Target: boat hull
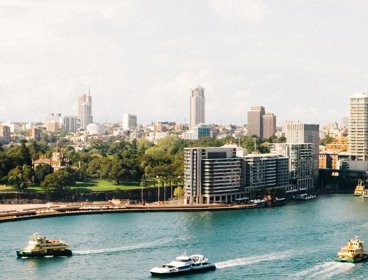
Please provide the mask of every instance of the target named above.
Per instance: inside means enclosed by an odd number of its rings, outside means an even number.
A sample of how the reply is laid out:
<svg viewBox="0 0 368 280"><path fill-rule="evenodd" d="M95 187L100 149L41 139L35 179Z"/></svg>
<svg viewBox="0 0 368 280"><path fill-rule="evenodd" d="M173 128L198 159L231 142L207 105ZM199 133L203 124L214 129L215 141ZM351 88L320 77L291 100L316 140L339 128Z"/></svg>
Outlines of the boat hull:
<svg viewBox="0 0 368 280"><path fill-rule="evenodd" d="M339 262L352 263L356 263L368 261L368 255L363 255L365 256L354 258L336 258L335 261Z"/></svg>
<svg viewBox="0 0 368 280"><path fill-rule="evenodd" d="M163 278L168 277L172 277L182 275L194 274L207 272L210 271L216 270L216 266L213 264L214 265L209 265L205 267L199 268L192 268L188 270L179 271L171 272L154 272L152 271L150 272L152 276L157 277Z"/></svg>
<svg viewBox="0 0 368 280"><path fill-rule="evenodd" d="M43 252L28 252L20 250L17 251L17 257L22 258L39 258L53 256L51 257L57 256L55 257L64 256L72 256L72 251L68 249L66 249L61 251Z"/></svg>

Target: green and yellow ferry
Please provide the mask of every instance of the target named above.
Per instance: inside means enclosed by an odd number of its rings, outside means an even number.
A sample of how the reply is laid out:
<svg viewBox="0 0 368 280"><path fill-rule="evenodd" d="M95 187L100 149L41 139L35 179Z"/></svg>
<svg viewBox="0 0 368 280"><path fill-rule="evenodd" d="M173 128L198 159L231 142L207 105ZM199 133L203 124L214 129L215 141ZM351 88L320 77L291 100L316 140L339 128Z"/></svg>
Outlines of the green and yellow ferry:
<svg viewBox="0 0 368 280"><path fill-rule="evenodd" d="M338 258L334 259L339 262L345 262L354 263L366 261L368 260L368 253L364 249L364 241L359 240L357 236L353 239L349 240L347 245L346 246L341 248L340 252L337 253Z"/></svg>
<svg viewBox="0 0 368 280"><path fill-rule="evenodd" d="M72 256L72 250L68 249L68 245L63 241L59 240L50 240L36 233L32 235L32 236L28 244L24 249L16 251L18 257L23 258L29 258L61 256Z"/></svg>

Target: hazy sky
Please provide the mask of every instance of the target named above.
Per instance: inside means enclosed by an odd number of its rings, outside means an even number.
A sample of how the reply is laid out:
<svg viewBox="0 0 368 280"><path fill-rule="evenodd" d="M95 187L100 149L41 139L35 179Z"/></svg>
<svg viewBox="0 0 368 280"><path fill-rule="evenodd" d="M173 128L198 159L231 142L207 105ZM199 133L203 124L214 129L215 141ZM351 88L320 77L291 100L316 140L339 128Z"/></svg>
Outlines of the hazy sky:
<svg viewBox="0 0 368 280"><path fill-rule="evenodd" d="M25 121L43 120L47 114L53 112L65 115L77 115L77 97L90 89L93 100L93 111L94 121L121 122L123 113L135 113L138 117L138 122L145 124L151 121L189 121L189 97L191 88L200 85L205 88L206 104L206 122L211 123L224 123L246 124L249 106L264 105L267 111L276 114L279 126L283 120L299 120L306 123L321 123L339 121L347 112L348 96L368 89L368 1L320 1L194 0L76 1L32 1L0 0L0 120Z"/></svg>

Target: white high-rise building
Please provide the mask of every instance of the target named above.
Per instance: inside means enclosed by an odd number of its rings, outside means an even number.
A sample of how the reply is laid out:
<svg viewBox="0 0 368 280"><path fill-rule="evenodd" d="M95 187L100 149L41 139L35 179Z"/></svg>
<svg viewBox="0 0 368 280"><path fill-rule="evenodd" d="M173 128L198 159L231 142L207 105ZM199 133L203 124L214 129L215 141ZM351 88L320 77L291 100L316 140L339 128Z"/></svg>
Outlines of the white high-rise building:
<svg viewBox="0 0 368 280"><path fill-rule="evenodd" d="M350 155L350 159L353 161L368 161L368 93L360 93L353 96L349 97L349 106L348 129L348 151Z"/></svg>
<svg viewBox="0 0 368 280"><path fill-rule="evenodd" d="M190 100L190 130L193 130L194 127L202 123L205 123L205 103L204 88L200 86L195 87L197 88L192 89Z"/></svg>
<svg viewBox="0 0 368 280"><path fill-rule="evenodd" d="M80 122L80 128L82 129L86 129L87 125L93 122L92 111L92 98L90 95L90 93L88 93L88 95L85 94L79 97L78 100L78 115Z"/></svg>
<svg viewBox="0 0 368 280"><path fill-rule="evenodd" d="M128 114L124 114L123 117L123 125L122 125L124 130L129 130L136 129L137 127L137 117L136 115Z"/></svg>

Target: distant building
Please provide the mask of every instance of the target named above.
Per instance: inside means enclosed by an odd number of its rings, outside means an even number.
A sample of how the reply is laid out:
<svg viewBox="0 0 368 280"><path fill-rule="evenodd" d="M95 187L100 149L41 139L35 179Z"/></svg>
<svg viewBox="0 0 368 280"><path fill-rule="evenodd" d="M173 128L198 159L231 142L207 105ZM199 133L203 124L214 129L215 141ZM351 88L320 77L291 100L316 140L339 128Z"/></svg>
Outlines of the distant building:
<svg viewBox="0 0 368 280"><path fill-rule="evenodd" d="M11 139L11 136L10 127L6 125L0 125L0 143L5 144L9 143Z"/></svg>
<svg viewBox="0 0 368 280"><path fill-rule="evenodd" d="M86 130L87 131L89 135L100 135L104 134L104 129L100 124L96 123L91 123L87 125Z"/></svg>
<svg viewBox="0 0 368 280"><path fill-rule="evenodd" d="M242 159L236 156L236 148L209 147L207 148L185 148L184 157L185 204L197 204L223 202L227 203L232 202L243 196L242 183Z"/></svg>
<svg viewBox="0 0 368 280"><path fill-rule="evenodd" d="M205 103L204 88L200 86L195 87L197 88L192 89L190 100L190 130L193 130L194 127L202 123L205 123Z"/></svg>
<svg viewBox="0 0 368 280"><path fill-rule="evenodd" d="M254 136L254 135L258 137L263 138L263 126L262 122L263 116L265 113L265 108L262 106L257 106L255 107L251 107L251 110L248 111L248 123L247 128L248 132L247 135L250 136Z"/></svg>
<svg viewBox="0 0 368 280"><path fill-rule="evenodd" d="M29 135L30 139L40 140L41 132L41 130L39 128L33 127L29 129Z"/></svg>
<svg viewBox="0 0 368 280"><path fill-rule="evenodd" d="M78 123L78 117L74 116L64 116L63 119L63 130L66 132L75 132L77 131Z"/></svg>
<svg viewBox="0 0 368 280"><path fill-rule="evenodd" d="M262 138L268 138L272 136L276 133L276 116L272 113L267 113L263 115L262 116L262 127L263 125L262 131L263 133Z"/></svg>
<svg viewBox="0 0 368 280"><path fill-rule="evenodd" d="M209 125L205 124L199 124L199 125L193 128L192 137L193 140L197 140L198 139L207 137L211 137L211 129Z"/></svg>
<svg viewBox="0 0 368 280"><path fill-rule="evenodd" d="M124 114L123 117L123 129L126 130L133 130L137 128L137 117L136 115L128 114Z"/></svg>
<svg viewBox="0 0 368 280"><path fill-rule="evenodd" d="M52 113L51 113L46 117L45 122L46 130L49 132L56 132L61 129L62 125L62 118L61 114L57 113L58 114Z"/></svg>
<svg viewBox="0 0 368 280"><path fill-rule="evenodd" d="M316 181L318 180L319 164L319 144L320 140L319 135L319 124L306 124L298 122L287 122L285 125L286 130L285 135L286 133L286 142L290 144L296 144L311 143L312 145L313 163L312 161L313 169L313 176Z"/></svg>
<svg viewBox="0 0 368 280"><path fill-rule="evenodd" d="M84 94L84 95L78 97L78 117L80 121L80 128L82 129L86 129L87 125L93 122L92 111L92 98L90 95L90 93L87 94L89 95Z"/></svg>

